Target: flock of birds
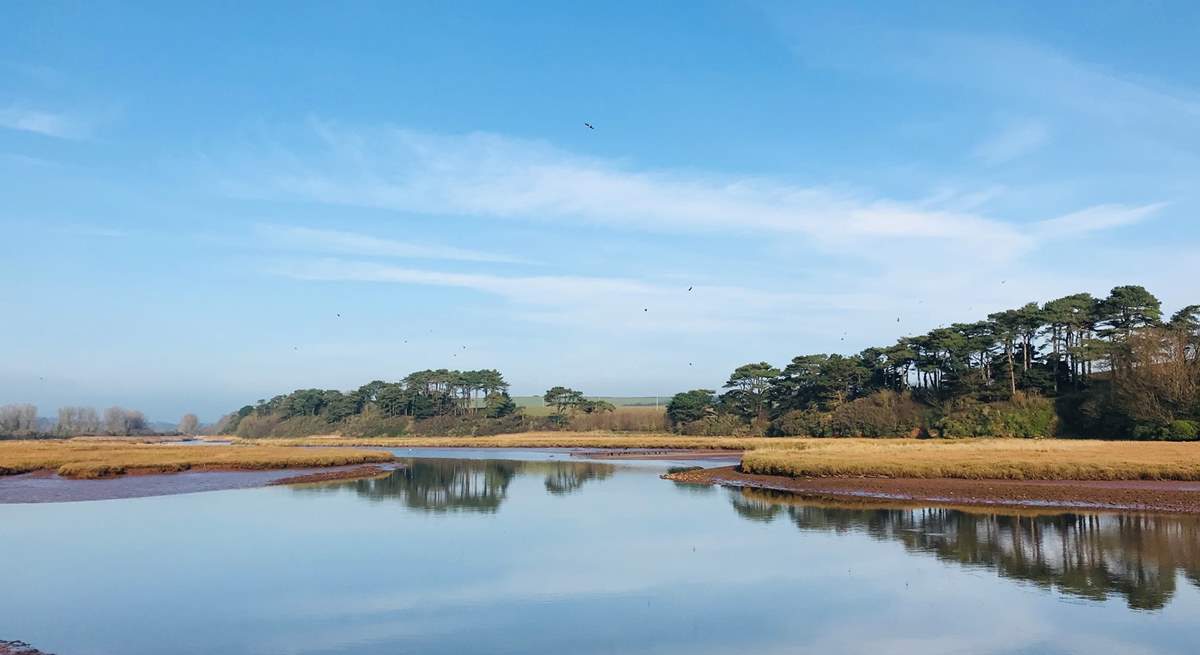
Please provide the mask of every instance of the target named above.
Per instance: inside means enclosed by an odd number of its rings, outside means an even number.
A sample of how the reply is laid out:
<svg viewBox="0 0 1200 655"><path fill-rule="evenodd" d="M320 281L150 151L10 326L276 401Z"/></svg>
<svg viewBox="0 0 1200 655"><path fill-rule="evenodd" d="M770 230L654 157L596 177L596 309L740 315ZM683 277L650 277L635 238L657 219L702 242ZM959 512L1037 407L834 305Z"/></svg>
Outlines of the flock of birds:
<svg viewBox="0 0 1200 655"><path fill-rule="evenodd" d="M590 130L595 130L595 127L589 122L584 121L583 126ZM848 333L843 331L843 335L840 337L840 341L844 342ZM695 286L688 286L687 292L692 292ZM649 309L648 307L643 307L643 312L648 313ZM896 322L901 323L901 317L897 315ZM341 313L336 313L336 318L341 318ZM694 366L694 362L688 362L688 366ZM1006 284L1006 280L1001 280L1000 284ZM457 357L457 353L453 353L450 357ZM407 344L408 340L404 338L403 343ZM463 344L462 349L466 350L467 346ZM298 351L299 347L295 345L294 350ZM917 302L919 303L923 303L923 299ZM431 329L429 333L433 333Z"/></svg>

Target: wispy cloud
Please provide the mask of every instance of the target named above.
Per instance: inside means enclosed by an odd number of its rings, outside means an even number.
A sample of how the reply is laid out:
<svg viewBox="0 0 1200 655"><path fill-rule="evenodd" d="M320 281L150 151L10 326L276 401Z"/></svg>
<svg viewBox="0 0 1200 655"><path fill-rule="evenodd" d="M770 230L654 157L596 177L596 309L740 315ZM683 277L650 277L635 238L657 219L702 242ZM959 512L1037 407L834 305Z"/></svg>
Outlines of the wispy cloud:
<svg viewBox="0 0 1200 655"><path fill-rule="evenodd" d="M0 109L0 128L34 133L56 138L67 139L83 138L86 134L85 126L79 121L64 114L45 111L14 105Z"/></svg>
<svg viewBox="0 0 1200 655"><path fill-rule="evenodd" d="M304 149L244 154L231 187L242 193L427 214L552 222L574 222L653 232L716 233L777 233L802 238L806 243L838 252L869 256L872 252L931 241L951 244L978 257L1005 258L1033 249L1038 244L1016 225L977 213L922 203L910 203L818 186L800 186L773 179L676 170L638 170L618 162L577 155L543 143L490 134L436 135L395 128L349 129L316 122L311 135L317 142Z"/></svg>
<svg viewBox="0 0 1200 655"><path fill-rule="evenodd" d="M1114 204L1097 206L1041 222L1037 226L1037 231L1042 237L1053 238L1072 237L1133 224L1146 220L1156 212L1165 207L1167 203L1154 203L1140 206L1127 206Z"/></svg>
<svg viewBox="0 0 1200 655"><path fill-rule="evenodd" d="M309 261L282 261L269 268L273 273L298 280L389 283L465 289L497 296L513 304L516 317L537 322L586 326L604 329L616 328L676 332L754 331L782 325L781 318L802 316L807 313L837 310L864 310L876 307L885 299L872 294L775 292L730 285L694 285L691 291L682 284L655 283L629 278L562 275L518 276L448 272L332 258Z"/></svg>
<svg viewBox="0 0 1200 655"><path fill-rule="evenodd" d="M264 224L256 226L256 232L265 245L276 248L351 255L499 263L522 263L521 259L505 255L431 244L409 242L383 238L352 232L270 224Z"/></svg>
<svg viewBox="0 0 1200 655"><path fill-rule="evenodd" d="M1190 145L1195 146L1200 135L1200 97L1194 92L1130 75L1118 73L1071 57L1064 53L1045 46L1017 39L971 35L945 35L930 40L925 48L915 49L918 65L945 79L991 92L1035 102L1043 105L1054 104L1071 110L1075 114L1102 119L1110 123L1128 126L1142 132L1160 127L1179 137L1181 131L1189 137Z"/></svg>
<svg viewBox="0 0 1200 655"><path fill-rule="evenodd" d="M1043 122L1031 120L1021 120L1009 123L1000 131L977 145L973 151L973 155L986 163L995 165L1014 160L1037 150L1049 140L1049 130Z"/></svg>

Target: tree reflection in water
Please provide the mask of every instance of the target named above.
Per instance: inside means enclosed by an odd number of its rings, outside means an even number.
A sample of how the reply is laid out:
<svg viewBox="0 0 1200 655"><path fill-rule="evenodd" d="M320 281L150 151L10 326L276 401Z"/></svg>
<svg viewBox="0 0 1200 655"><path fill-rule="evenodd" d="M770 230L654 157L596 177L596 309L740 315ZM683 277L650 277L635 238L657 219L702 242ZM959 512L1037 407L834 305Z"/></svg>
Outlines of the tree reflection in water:
<svg viewBox="0 0 1200 655"><path fill-rule="evenodd" d="M1088 599L1103 600L1114 594L1121 595L1132 609L1155 610L1163 608L1174 594L1179 573L1200 587L1200 519L1191 516L1045 513L1007 514L962 511L948 508L841 507L811 503L785 493L746 489L730 491L733 507L740 517L755 521L772 521L784 515L802 530L829 532L861 532L880 540L897 541L910 551L932 554L943 561L994 570L1004 577L1026 581L1041 587Z"/></svg>
<svg viewBox="0 0 1200 655"><path fill-rule="evenodd" d="M578 491L587 481L605 479L611 476L615 467L611 464L563 462L527 462L519 461L416 458L404 461L404 467L384 477L295 487L299 493L319 493L352 490L359 495L374 501L399 501L409 508L438 513L461 511L487 513L495 512L505 499L509 483L519 475L544 475L545 491L558 496Z"/></svg>

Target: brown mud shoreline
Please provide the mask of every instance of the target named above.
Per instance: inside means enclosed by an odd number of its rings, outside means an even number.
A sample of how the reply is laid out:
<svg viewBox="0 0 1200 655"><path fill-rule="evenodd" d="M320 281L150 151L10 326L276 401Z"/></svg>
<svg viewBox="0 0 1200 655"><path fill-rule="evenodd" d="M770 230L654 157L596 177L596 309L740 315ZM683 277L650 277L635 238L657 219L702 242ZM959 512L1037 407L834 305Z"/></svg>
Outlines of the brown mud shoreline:
<svg viewBox="0 0 1200 655"><path fill-rule="evenodd" d="M665 479L691 484L711 484L739 488L765 489L788 492L807 499L831 501L865 501L915 505L998 507L1025 509L1054 509L1088 511L1119 511L1200 514L1200 482L1134 480L1130 481L1083 481L1065 480L1043 481L883 478L801 478L743 473L734 466L683 471L664 475Z"/></svg>
<svg viewBox="0 0 1200 655"><path fill-rule="evenodd" d="M348 469L318 472L288 477L269 482L267 486L318 483L336 481L352 480L385 477L398 467L385 468L377 465L366 465Z"/></svg>
<svg viewBox="0 0 1200 655"><path fill-rule="evenodd" d="M324 468L294 468L259 470L212 467L200 467L176 473L131 472L121 476L91 479L78 479L63 477L49 470L0 477L0 504L50 503L124 499L262 487L267 486L369 478L383 476L400 467L396 465L350 465ZM0 655L8 655L1 649Z"/></svg>

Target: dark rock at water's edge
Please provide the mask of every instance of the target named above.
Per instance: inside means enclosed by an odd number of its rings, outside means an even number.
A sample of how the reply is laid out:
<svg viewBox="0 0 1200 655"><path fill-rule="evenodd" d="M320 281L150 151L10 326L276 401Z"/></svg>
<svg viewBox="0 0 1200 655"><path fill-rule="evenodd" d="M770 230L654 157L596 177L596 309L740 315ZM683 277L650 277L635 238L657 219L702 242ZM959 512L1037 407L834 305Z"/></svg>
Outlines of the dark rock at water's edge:
<svg viewBox="0 0 1200 655"><path fill-rule="evenodd" d="M0 655L53 655L34 648L28 643L20 641L10 641L0 640Z"/></svg>

